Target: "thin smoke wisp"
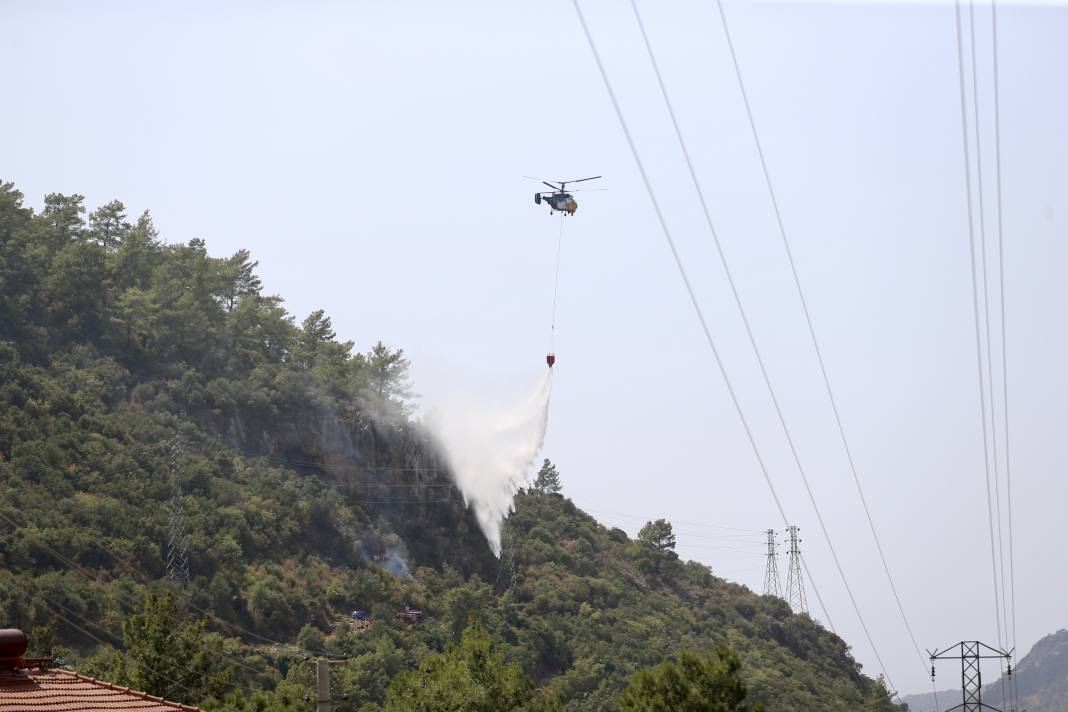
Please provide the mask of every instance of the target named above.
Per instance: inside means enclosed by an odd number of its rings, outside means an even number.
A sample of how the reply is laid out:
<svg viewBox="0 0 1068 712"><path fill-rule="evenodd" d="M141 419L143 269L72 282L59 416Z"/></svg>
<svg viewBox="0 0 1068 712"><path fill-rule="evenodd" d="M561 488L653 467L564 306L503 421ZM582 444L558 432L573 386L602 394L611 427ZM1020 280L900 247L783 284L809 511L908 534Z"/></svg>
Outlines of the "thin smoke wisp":
<svg viewBox="0 0 1068 712"><path fill-rule="evenodd" d="M552 382L552 372L548 368L531 393L516 403L508 404L481 402L455 398L440 404L427 413L424 424L452 471L467 506L473 510L480 527L495 555L499 556L501 548L501 528L505 517L512 511L514 496L519 489L529 484L535 461L542 447L547 427L548 411Z"/></svg>

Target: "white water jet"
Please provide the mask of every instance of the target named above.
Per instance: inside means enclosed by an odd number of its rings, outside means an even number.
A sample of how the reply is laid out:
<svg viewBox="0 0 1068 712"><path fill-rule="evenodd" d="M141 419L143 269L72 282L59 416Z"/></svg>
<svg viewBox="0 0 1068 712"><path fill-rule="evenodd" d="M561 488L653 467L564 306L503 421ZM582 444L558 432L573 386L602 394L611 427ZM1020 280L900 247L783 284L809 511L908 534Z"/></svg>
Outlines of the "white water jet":
<svg viewBox="0 0 1068 712"><path fill-rule="evenodd" d="M531 394L518 403L510 404L475 402L468 398L452 398L427 413L424 424L445 458L468 507L472 508L481 529L495 555L500 556L502 522L513 509L514 496L519 489L529 484L536 458L542 447L547 427L548 411L552 382L552 371L548 368Z"/></svg>

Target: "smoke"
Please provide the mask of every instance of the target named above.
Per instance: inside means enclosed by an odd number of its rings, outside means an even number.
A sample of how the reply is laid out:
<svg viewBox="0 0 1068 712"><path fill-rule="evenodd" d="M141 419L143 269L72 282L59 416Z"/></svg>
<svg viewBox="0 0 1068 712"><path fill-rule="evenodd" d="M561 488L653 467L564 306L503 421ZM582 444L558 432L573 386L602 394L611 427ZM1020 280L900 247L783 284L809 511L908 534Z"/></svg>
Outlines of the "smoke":
<svg viewBox="0 0 1068 712"><path fill-rule="evenodd" d="M474 402L469 398L451 398L428 412L423 423L450 467L467 506L472 508L481 529L495 555L500 556L501 527L504 519L513 509L513 497L520 488L529 484L535 460L542 447L546 431L553 372L548 368L532 392L517 403L508 404L485 402Z"/></svg>
<svg viewBox="0 0 1068 712"><path fill-rule="evenodd" d="M409 567L402 551L399 547L388 548L382 557L380 562L394 577L410 577Z"/></svg>
<svg viewBox="0 0 1068 712"><path fill-rule="evenodd" d="M363 560L377 564L383 567L396 577L411 577L408 561L409 556L404 543L397 534L391 531L382 534L381 528L389 525L381 518L378 525L380 529L370 528L360 531L353 528L347 528L354 540L354 550Z"/></svg>

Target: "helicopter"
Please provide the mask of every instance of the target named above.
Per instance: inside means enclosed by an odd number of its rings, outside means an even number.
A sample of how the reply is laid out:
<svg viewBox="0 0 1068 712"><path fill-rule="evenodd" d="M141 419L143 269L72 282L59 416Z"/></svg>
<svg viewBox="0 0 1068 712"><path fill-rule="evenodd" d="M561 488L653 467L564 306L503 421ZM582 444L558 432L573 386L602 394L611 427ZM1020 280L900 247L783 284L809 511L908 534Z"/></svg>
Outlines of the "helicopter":
<svg viewBox="0 0 1068 712"><path fill-rule="evenodd" d="M536 192L534 197L535 203L540 205L544 201L550 206L550 215L555 211L560 211L572 216L576 212L578 205L576 200L566 189L566 184L592 180L601 178L601 175L582 179L563 181L548 181L542 180L542 182L553 190Z"/></svg>

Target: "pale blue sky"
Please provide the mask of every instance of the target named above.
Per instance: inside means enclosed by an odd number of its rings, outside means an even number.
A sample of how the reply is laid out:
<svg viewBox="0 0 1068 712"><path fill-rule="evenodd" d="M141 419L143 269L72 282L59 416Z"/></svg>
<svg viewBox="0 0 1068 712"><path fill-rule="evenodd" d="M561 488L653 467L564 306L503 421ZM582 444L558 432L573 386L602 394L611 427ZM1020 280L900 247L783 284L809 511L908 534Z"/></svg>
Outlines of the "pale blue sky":
<svg viewBox="0 0 1068 712"><path fill-rule="evenodd" d="M0 5L0 50L8 86L0 123L0 177L15 181L36 207L46 192L82 192L92 206L119 197L133 214L149 208L166 240L204 237L215 254L250 248L269 291L283 295L298 318L324 307L341 335L365 348L379 338L410 352L418 389L432 397L449 380L482 389L533 382L548 344L557 220L533 204L530 175L563 178L602 174L608 191L580 194L580 212L565 223L556 345L558 361L546 453L560 464L567 494L608 522L635 532L646 517L680 520L680 551L759 591L763 557L724 550L703 524L753 529L782 526L683 289L569 2L147 3L6 2ZM951 4L731 3L726 9L796 260L869 503L918 642L928 648L964 638L996 642L978 401L953 9ZM1015 511L1018 642L1022 649L1068 622L1062 599L1068 580L1057 524L1065 511L1068 397L1064 327L1068 164L1066 82L1068 7L1009 4L999 10L1008 345ZM891 678L902 692L923 691L929 685L894 606L842 453L770 206L713 3L644 1L643 14L734 274L829 530ZM803 548L835 625L872 675L878 671L799 482L704 224L627 2L588 0L582 5L787 513L803 528ZM992 167L989 3L976 8L984 162ZM987 192L987 237L993 236L993 192Z"/></svg>

